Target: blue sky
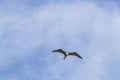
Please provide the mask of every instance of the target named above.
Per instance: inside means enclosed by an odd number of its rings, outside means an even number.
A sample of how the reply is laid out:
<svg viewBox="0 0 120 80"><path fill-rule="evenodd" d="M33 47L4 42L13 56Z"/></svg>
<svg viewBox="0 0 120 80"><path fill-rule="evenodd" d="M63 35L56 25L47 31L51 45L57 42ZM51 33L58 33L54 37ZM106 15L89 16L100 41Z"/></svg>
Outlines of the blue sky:
<svg viewBox="0 0 120 80"><path fill-rule="evenodd" d="M114 0L115 1L109 0L111 1L105 0L90 0L92 1L84 0L86 1L80 0L50 0L34 0L34 2L29 0L7 0L5 1L1 0L0 11L0 69L0 80L120 80L120 68L119 70L120 63L120 49L119 51L120 45L120 16L119 5L120 1ZM63 60L63 55L51 52L52 50L60 48L69 51L76 51L85 59L81 60L70 56Z"/></svg>

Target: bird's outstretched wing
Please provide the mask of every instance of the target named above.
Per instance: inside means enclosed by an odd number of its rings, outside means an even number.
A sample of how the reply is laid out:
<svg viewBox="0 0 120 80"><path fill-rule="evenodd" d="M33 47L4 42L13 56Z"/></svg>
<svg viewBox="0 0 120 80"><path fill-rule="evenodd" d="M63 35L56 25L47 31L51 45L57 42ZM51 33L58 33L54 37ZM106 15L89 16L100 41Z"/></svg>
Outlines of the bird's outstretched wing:
<svg viewBox="0 0 120 80"><path fill-rule="evenodd" d="M77 56L78 57L82 59L83 59L78 53L74 52L70 52L69 55Z"/></svg>
<svg viewBox="0 0 120 80"><path fill-rule="evenodd" d="M58 50L54 50L51 52L59 52L65 55L66 52L65 51L61 49L56 49Z"/></svg>

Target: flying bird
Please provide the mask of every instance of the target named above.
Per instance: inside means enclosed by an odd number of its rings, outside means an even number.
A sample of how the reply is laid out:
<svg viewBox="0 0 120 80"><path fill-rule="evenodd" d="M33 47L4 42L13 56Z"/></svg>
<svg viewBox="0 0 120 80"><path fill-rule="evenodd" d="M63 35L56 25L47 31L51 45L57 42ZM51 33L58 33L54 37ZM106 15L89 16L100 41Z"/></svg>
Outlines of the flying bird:
<svg viewBox="0 0 120 80"><path fill-rule="evenodd" d="M54 50L51 52L58 52L64 54L64 58L62 59L65 59L68 55L75 56L79 58L83 59L78 53L74 52L67 52L61 49L56 49L58 50Z"/></svg>

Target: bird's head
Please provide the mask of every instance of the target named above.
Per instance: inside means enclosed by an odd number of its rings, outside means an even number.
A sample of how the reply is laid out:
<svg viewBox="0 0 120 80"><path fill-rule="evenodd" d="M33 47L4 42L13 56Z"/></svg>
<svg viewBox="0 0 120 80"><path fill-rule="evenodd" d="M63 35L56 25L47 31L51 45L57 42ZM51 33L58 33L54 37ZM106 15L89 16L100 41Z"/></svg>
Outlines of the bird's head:
<svg viewBox="0 0 120 80"><path fill-rule="evenodd" d="M70 52L66 52L66 55L70 54L68 53Z"/></svg>

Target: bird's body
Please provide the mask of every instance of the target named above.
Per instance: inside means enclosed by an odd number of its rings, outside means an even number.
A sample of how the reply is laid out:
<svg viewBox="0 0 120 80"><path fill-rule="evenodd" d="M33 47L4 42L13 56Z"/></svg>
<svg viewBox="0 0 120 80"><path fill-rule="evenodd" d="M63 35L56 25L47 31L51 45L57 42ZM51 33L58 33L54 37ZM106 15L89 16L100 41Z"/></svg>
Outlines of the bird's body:
<svg viewBox="0 0 120 80"><path fill-rule="evenodd" d="M74 52L67 52L61 49L56 49L58 50L54 50L51 52L59 52L63 54L64 54L64 59L69 55L75 56L82 59L82 58L78 53Z"/></svg>

